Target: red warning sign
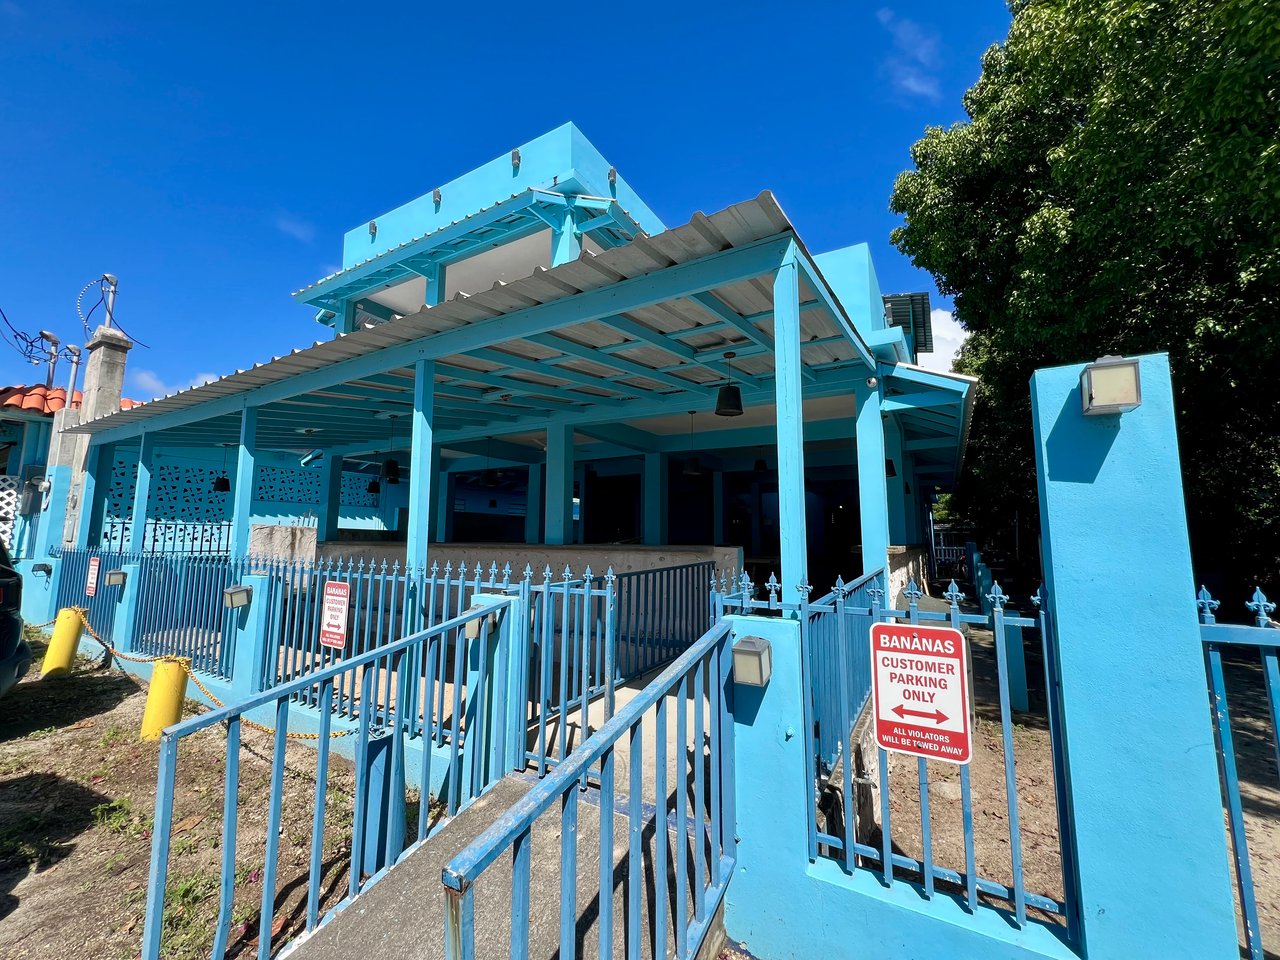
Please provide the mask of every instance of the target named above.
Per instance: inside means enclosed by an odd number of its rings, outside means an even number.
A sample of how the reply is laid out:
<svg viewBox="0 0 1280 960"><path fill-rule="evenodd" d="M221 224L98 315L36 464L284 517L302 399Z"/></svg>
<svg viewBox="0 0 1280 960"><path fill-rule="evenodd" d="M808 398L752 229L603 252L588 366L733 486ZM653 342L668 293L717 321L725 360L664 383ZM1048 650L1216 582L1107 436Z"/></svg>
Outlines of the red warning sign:
<svg viewBox="0 0 1280 960"><path fill-rule="evenodd" d="M972 732L969 697L968 665L962 633L950 628L905 624L877 623L871 627L872 689L877 745L887 750L965 765L972 755Z"/></svg>
<svg viewBox="0 0 1280 960"><path fill-rule="evenodd" d="M344 649L347 638L347 623L349 607L350 585L345 582L328 581L324 584L320 631L320 642L322 646L337 649Z"/></svg>
<svg viewBox="0 0 1280 960"><path fill-rule="evenodd" d="M85 593L87 597L91 598L96 596L97 587L99 578L100 562L100 558L96 556L89 558L86 578Z"/></svg>

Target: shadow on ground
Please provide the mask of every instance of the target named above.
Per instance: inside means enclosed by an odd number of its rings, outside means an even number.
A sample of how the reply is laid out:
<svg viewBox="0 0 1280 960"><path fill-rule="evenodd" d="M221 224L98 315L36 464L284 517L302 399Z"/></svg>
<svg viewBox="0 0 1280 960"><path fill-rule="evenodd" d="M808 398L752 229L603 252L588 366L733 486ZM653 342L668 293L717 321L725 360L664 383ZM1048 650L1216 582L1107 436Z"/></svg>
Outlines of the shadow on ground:
<svg viewBox="0 0 1280 960"><path fill-rule="evenodd" d="M31 868L41 872L66 858L75 848L74 840L96 822L95 809L109 801L103 794L56 775L45 773L31 773L0 782L0 919L6 918L16 907L19 899L11 893Z"/></svg>
<svg viewBox="0 0 1280 960"><path fill-rule="evenodd" d="M119 672L99 672L79 668L71 675L63 678L29 679L19 684L0 700L0 741L20 739L38 730L66 727L86 718L111 710L139 688L136 681Z"/></svg>

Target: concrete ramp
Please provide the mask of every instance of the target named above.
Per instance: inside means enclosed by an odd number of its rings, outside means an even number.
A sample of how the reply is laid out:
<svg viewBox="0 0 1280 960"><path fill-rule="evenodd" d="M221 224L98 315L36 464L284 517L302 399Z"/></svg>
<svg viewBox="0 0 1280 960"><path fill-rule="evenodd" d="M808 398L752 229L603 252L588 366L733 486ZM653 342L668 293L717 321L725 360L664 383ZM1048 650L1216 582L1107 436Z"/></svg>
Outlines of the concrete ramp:
<svg viewBox="0 0 1280 960"><path fill-rule="evenodd" d="M537 782L529 775L508 776L316 932L290 949L289 960L444 960L444 894L440 880L443 867ZM532 831L529 960L558 960L561 901L561 847L560 814L558 806L537 821ZM576 842L577 862L575 957L600 958L601 821L598 789L580 792ZM476 958L508 957L511 933L511 861L504 855L475 885ZM625 957L628 923L629 829L626 797L619 793L613 825L611 874L612 940L609 957ZM685 859L692 890L696 870L692 831L681 841L669 820L663 839L667 846L668 902L665 912L665 946L655 956L667 956L674 948L671 918L693 910L691 897L677 910L675 902L677 850ZM644 851L639 923L640 955L648 960L655 957L651 920L655 898L654 865L656 827L652 805L644 809Z"/></svg>

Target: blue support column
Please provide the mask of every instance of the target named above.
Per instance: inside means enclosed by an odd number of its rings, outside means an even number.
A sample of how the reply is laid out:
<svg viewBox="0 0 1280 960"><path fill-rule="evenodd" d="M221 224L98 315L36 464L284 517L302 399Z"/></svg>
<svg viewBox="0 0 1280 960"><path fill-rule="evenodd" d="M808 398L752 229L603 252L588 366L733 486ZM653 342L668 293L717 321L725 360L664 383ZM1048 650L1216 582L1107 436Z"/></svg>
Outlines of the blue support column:
<svg viewBox="0 0 1280 960"><path fill-rule="evenodd" d="M1084 954L1093 960L1159 957L1171 960L1237 956L1238 949L1215 746L1195 599L1169 365L1165 354L1140 357L1141 406L1118 416L1083 416L1078 365L1036 371L1031 383L1044 565L1053 618L1062 737L1066 747L1066 805L1071 836L1064 854L1074 865ZM1160 879L1158 883L1134 882L1137 877Z"/></svg>
<svg viewBox="0 0 1280 960"><path fill-rule="evenodd" d="M552 247L551 266L555 266L575 260L580 256L582 248L581 237L575 230L572 211L565 207L562 223L559 229L553 229L552 236Z"/></svg>
<svg viewBox="0 0 1280 960"><path fill-rule="evenodd" d="M248 554L253 489L258 411L256 407L246 407L243 412L240 441L237 454L236 471L231 494L232 515L231 520L230 551L232 557L242 557Z"/></svg>
<svg viewBox="0 0 1280 960"><path fill-rule="evenodd" d="M855 386L857 467L863 574L888 567L889 528L885 468L884 423L881 411L881 395L878 386L869 386L860 380Z"/></svg>
<svg viewBox="0 0 1280 960"><path fill-rule="evenodd" d="M775 389L777 433L779 522L781 550L782 601L797 603L803 596L799 585L808 583L802 391L802 362L801 353L798 267L795 247L791 246L774 278L773 295L776 380Z"/></svg>
<svg viewBox="0 0 1280 960"><path fill-rule="evenodd" d="M353 301L344 300L335 315L334 326L335 334L346 334L354 331L356 320L356 309Z"/></svg>
<svg viewBox="0 0 1280 960"><path fill-rule="evenodd" d="M339 535L341 504L341 481L344 463L342 456L326 453L320 467L321 473L321 480L317 524L317 540L321 542L337 540Z"/></svg>
<svg viewBox="0 0 1280 960"><path fill-rule="evenodd" d="M85 470L81 485L75 545L81 548L97 547L101 545L102 527L106 496L109 485L110 474L114 465L115 453L114 445L106 444L96 445L90 444L87 451Z"/></svg>
<svg viewBox="0 0 1280 960"><path fill-rule="evenodd" d="M661 453L645 453L643 464L643 542L647 545L664 545L668 538L668 500L669 486L668 455Z"/></svg>
<svg viewBox="0 0 1280 960"><path fill-rule="evenodd" d="M525 530L525 543L538 545L541 541L541 527L543 516L544 469L542 464L536 463L528 466L528 483L526 499Z"/></svg>
<svg viewBox="0 0 1280 960"><path fill-rule="evenodd" d="M437 305L444 301L444 277L446 268L442 265L434 264L427 268L427 272L424 299L424 306L428 307Z"/></svg>
<svg viewBox="0 0 1280 960"><path fill-rule="evenodd" d="M409 568L425 570L427 565L431 490L436 482L432 472L434 385L434 362L420 359L415 365L414 403L408 473L409 493L406 562Z"/></svg>
<svg viewBox="0 0 1280 960"><path fill-rule="evenodd" d="M722 546L726 541L725 530L724 475L723 471L714 471L712 477L713 544Z"/></svg>
<svg viewBox="0 0 1280 960"><path fill-rule="evenodd" d="M130 551L139 551L143 550L153 469L155 446L155 435L149 432L142 435L139 453L128 539L126 549Z"/></svg>
<svg viewBox="0 0 1280 960"><path fill-rule="evenodd" d="M439 494L436 504L437 508L435 533L436 543L448 543L453 541L453 523L456 477L454 473L437 469L436 476L439 488Z"/></svg>
<svg viewBox="0 0 1280 960"><path fill-rule="evenodd" d="M884 442L886 463L884 467L887 480L886 486L889 530L889 543L895 545L905 545L908 541L906 525L905 486L905 465L902 447L901 429L893 416L884 419ZM894 475L888 477L888 463L893 463Z"/></svg>
<svg viewBox="0 0 1280 960"><path fill-rule="evenodd" d="M545 543L555 545L571 544L573 538L572 501L572 480L574 472L574 436L572 428L566 424L553 424L547 428L547 462L545 524Z"/></svg>

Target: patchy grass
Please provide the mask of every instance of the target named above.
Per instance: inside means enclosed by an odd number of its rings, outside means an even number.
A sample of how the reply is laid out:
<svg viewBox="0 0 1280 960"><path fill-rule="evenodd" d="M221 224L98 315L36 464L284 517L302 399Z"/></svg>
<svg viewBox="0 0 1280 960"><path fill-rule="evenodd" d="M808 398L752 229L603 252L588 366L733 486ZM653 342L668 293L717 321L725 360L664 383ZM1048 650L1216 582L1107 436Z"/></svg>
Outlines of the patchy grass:
<svg viewBox="0 0 1280 960"><path fill-rule="evenodd" d="M157 765L157 745L141 742L137 735L145 702L145 686L119 671L100 671L82 662L70 678L42 680L32 672L0 702L0 960L61 960L67 956L130 960L138 955L147 892ZM218 726L184 740L179 756L164 923L163 956L184 959L208 956L218 914L226 735ZM247 729L243 732L229 958L257 955L272 737ZM301 932L306 917L316 754L312 745L291 742L287 748L273 950ZM345 893L353 814L353 774L350 762L334 753L330 761L322 871L317 887L323 911ZM45 646L43 636L32 637L38 663Z"/></svg>

